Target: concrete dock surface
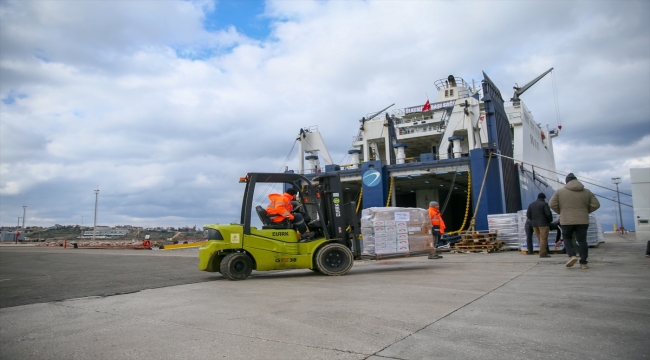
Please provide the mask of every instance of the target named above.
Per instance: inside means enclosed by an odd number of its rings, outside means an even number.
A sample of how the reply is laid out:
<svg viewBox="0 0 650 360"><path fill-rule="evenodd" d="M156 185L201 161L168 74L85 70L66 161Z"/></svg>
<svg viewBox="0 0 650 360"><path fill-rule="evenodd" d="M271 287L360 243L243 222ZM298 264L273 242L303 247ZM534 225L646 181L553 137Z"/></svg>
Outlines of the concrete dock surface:
<svg viewBox="0 0 650 360"><path fill-rule="evenodd" d="M10 359L466 359L650 359L650 259L644 257L646 242L635 241L634 235L605 234L605 243L589 250L589 269L565 268L566 255L555 254L549 259L509 251L487 254L445 254L443 259L429 260L425 257L356 262L348 275L330 278L307 270L256 272L246 281L227 281L218 274L198 272L196 251L93 250L1 247L0 254L0 298L6 306L0 309L0 359ZM85 260L84 269L54 269L41 276L50 276L49 281L42 281L32 263L48 264L56 254L66 254L57 266L64 268L73 261L70 256ZM51 272L74 271L92 274L97 269L102 269L102 280L84 287L72 276L51 277ZM140 272L130 280L127 273L113 277L106 263L125 268L140 266ZM53 298L35 294L48 285L46 293L57 293ZM155 261L184 265L171 270ZM9 261L20 258L20 265Z"/></svg>

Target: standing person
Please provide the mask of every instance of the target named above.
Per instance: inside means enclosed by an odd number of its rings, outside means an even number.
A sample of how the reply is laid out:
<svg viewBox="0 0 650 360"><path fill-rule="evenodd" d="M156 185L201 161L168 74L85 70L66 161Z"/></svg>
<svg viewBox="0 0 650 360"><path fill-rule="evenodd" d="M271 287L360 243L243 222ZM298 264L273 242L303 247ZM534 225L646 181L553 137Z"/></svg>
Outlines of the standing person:
<svg viewBox="0 0 650 360"><path fill-rule="evenodd" d="M531 220L527 219L525 223L525 228L527 247L527 255L534 255L534 248L533 237L534 231ZM550 231L555 229L552 228L553 224L552 222L550 226ZM546 249L546 253L549 253L548 243ZM559 240L560 234L559 236L560 232L558 230L558 234L557 237ZM556 249L558 245L557 242L558 240L556 239L556 243L555 247Z"/></svg>
<svg viewBox="0 0 650 360"><path fill-rule="evenodd" d="M525 228L527 247L527 255L534 255L533 234L534 232L531 220L527 219L525 223Z"/></svg>
<svg viewBox="0 0 650 360"><path fill-rule="evenodd" d="M550 229L551 231L555 230L556 232L556 236L554 248L557 249L562 241L562 235L560 219L559 217L558 220L555 221L550 224ZM566 249L564 249L559 253L566 253Z"/></svg>
<svg viewBox="0 0 650 360"><path fill-rule="evenodd" d="M588 269L587 260L588 256L587 231L589 224L589 214L601 207L599 202L591 191L585 188L583 184L579 182L573 173L569 173L565 178L566 186L557 190L550 200L549 205L555 212L561 215L561 221L562 235L567 253L570 258L566 263L566 267L572 267L578 260L572 241L574 233L578 244L580 259L580 265L581 269Z"/></svg>
<svg viewBox="0 0 650 360"><path fill-rule="evenodd" d="M432 227L433 245L433 249L428 259L439 259L443 257L437 254L437 250L436 249L438 242L446 227L439 210L439 205L437 201L433 201L429 203L429 208L428 210Z"/></svg>
<svg viewBox="0 0 650 360"><path fill-rule="evenodd" d="M549 226L553 220L553 216L549 205L545 202L546 196L544 193L539 193L536 201L532 202L527 209L527 217L531 222L535 234L538 240L539 246L540 258L546 258L551 256L548 253L548 242Z"/></svg>

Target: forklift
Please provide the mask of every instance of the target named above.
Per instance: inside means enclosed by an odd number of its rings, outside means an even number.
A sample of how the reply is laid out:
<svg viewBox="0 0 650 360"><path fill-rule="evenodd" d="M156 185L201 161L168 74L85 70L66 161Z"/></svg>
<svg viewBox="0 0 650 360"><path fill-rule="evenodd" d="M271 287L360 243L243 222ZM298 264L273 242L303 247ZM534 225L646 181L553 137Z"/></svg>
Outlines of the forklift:
<svg viewBox="0 0 650 360"><path fill-rule="evenodd" d="M307 269L329 276L339 276L347 273L361 254L360 226L355 203L342 204L342 189L339 173L323 173L311 180L301 175L293 173L249 173L239 181L246 184L239 223L204 225L207 243L199 249L199 270L211 272L219 272L226 278L232 280L245 280L253 270L260 271L272 270ZM307 222L308 236L298 234L289 221L273 222L266 210L259 205L253 208L253 204L256 186L267 187L274 184L282 183L285 189L292 187L298 191L297 198L304 214L314 220ZM251 225L251 215L255 211L262 224L261 228Z"/></svg>

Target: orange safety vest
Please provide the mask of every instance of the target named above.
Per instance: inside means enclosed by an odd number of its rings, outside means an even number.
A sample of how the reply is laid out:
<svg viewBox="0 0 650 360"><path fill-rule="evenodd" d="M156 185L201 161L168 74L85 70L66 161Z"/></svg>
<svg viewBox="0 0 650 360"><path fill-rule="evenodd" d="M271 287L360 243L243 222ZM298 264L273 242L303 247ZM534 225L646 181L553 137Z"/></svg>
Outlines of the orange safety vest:
<svg viewBox="0 0 650 360"><path fill-rule="evenodd" d="M273 193L268 196L270 201L266 209L268 215L278 215L271 218L273 222L281 222L288 218L293 221L294 216L291 214L292 208L291 200L294 199L292 195L286 193L282 194Z"/></svg>
<svg viewBox="0 0 650 360"><path fill-rule="evenodd" d="M428 211L431 221L431 225L434 226L439 226L440 228L440 234L444 234L445 224L440 212L437 208L433 207L429 207Z"/></svg>

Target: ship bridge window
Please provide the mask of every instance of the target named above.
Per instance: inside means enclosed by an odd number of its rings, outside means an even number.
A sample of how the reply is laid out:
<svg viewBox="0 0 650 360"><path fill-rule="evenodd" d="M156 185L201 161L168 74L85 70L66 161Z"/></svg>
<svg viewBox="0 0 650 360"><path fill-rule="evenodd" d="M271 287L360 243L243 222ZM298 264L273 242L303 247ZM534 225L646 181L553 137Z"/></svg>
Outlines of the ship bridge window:
<svg viewBox="0 0 650 360"><path fill-rule="evenodd" d="M445 97L448 97L449 95L448 90L445 90Z"/></svg>

